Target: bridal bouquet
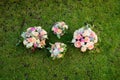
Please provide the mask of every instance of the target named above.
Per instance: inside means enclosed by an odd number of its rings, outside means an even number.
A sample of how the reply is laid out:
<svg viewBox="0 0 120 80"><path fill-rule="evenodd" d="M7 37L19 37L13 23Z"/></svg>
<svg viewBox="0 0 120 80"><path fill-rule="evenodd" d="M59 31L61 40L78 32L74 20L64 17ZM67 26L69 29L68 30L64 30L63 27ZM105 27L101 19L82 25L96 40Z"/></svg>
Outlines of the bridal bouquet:
<svg viewBox="0 0 120 80"><path fill-rule="evenodd" d="M65 22L59 22L55 23L56 24L52 27L52 31L54 32L54 35L55 33L60 40L61 36L63 36L68 28L68 25L65 24Z"/></svg>
<svg viewBox="0 0 120 80"><path fill-rule="evenodd" d="M51 44L51 46L49 50L50 54L51 52L51 57L54 59L58 58L62 58L64 55L67 49L67 45L63 43L57 42L55 44Z"/></svg>
<svg viewBox="0 0 120 80"><path fill-rule="evenodd" d="M47 34L47 32L39 26L37 27L31 27L27 29L27 31L22 33L21 36L22 36L24 40L23 39L23 43L26 47L27 48L33 48L31 49L39 48L43 48L46 44L46 39L48 39Z"/></svg>
<svg viewBox="0 0 120 80"><path fill-rule="evenodd" d="M84 52L88 49L91 50L94 48L94 44L97 43L98 39L96 33L89 28L90 27L87 27L92 25L88 25L86 26L81 28L75 31L73 36L72 43L74 43L74 46L77 48L81 48L81 51Z"/></svg>

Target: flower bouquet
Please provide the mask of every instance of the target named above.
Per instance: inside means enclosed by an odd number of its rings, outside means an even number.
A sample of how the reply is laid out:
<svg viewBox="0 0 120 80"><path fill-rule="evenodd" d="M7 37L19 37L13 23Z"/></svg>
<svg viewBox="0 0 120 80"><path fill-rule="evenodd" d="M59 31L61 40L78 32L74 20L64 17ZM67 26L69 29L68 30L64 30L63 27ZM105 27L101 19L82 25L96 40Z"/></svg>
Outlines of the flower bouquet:
<svg viewBox="0 0 120 80"><path fill-rule="evenodd" d="M55 33L60 40L61 36L63 36L68 28L68 25L65 24L65 22L59 22L55 23L56 24L52 27L52 31L54 32L54 35Z"/></svg>
<svg viewBox="0 0 120 80"><path fill-rule="evenodd" d="M26 47L27 48L33 48L31 49L39 48L43 48L46 44L46 39L48 39L47 32L39 26L37 27L31 27L27 29L27 31L22 33L21 36L22 36L24 40L23 39L23 43Z"/></svg>
<svg viewBox="0 0 120 80"><path fill-rule="evenodd" d="M79 29L75 31L73 36L72 43L74 43L74 46L77 48L81 48L81 51L84 52L88 49L91 50L94 48L94 44L97 43L98 39L96 33L89 28L88 26L92 26L88 24L87 26L86 24L86 26Z"/></svg>
<svg viewBox="0 0 120 80"><path fill-rule="evenodd" d="M51 44L51 48L50 46L49 51L51 54L52 59L53 57L53 60L57 58L62 58L64 55L67 49L67 45L63 43L57 42L55 44Z"/></svg>

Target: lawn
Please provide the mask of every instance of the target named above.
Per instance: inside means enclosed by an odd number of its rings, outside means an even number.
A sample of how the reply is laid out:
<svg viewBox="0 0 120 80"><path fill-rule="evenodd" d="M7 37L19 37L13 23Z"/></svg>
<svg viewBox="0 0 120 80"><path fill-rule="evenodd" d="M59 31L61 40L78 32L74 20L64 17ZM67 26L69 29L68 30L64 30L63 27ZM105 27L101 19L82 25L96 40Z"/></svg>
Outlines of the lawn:
<svg viewBox="0 0 120 80"><path fill-rule="evenodd" d="M120 80L120 0L1 0L0 3L0 80ZM29 27L31 27L32 26L40 26L45 29L48 33L49 37L49 42L53 43L57 41L63 42L67 44L68 48L67 52L64 57L63 59L59 59L53 60L51 59L50 54L47 49L38 49L34 52L33 52L29 49L25 48L22 43L18 46L16 46L16 44L21 38L20 34L24 31ZM76 49L73 44L70 43L72 39L72 35L75 30L85 25L85 23L93 24L96 26L91 28L96 32L99 38L99 42L95 45L95 49L91 51L88 51L84 53L80 52L80 49ZM69 29L65 35L60 39L59 39L51 32L51 28L54 23L60 21L65 21L67 25L68 23Z"/></svg>

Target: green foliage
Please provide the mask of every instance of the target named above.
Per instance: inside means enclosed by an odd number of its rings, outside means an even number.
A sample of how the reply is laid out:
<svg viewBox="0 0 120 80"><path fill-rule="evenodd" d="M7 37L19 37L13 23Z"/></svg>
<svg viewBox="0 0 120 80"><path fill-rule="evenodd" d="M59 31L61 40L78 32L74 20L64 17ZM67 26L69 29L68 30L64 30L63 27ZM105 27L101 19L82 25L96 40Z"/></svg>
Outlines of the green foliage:
<svg viewBox="0 0 120 80"><path fill-rule="evenodd" d="M119 69L120 63L120 8L120 0L2 0L0 3L0 17L1 15L0 22L1 25L0 30L0 80L120 80L120 67ZM49 42L53 43L57 41L63 42L68 45L67 46L67 51L63 59L55 60L53 61L50 57L49 51L46 49L39 50L38 48L34 53L31 50L27 49L21 43L18 47L16 44L20 38L20 34L29 27L31 27L32 26L42 26L47 32L48 30L49 38ZM75 30L84 26L84 23L94 24L95 26L91 28L98 34L99 40L98 44L96 44L96 48L92 51L90 51L83 53L78 49L77 49L70 43L72 39L72 35ZM69 26L69 30L68 31L64 36L59 39L51 32L51 28L55 22L59 22L57 21L63 21Z"/></svg>

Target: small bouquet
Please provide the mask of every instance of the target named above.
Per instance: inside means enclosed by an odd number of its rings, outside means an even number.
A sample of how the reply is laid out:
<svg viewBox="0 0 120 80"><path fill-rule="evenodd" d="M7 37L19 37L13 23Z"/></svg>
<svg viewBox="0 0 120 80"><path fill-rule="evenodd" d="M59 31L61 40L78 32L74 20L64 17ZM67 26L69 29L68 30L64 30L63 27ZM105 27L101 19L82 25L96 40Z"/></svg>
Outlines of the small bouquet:
<svg viewBox="0 0 120 80"><path fill-rule="evenodd" d="M98 39L96 33L89 28L88 26L92 26L88 24L87 26L79 29L74 32L72 43L74 43L74 46L77 48L81 48L81 51L84 52L88 49L91 50L94 48L94 44L98 42Z"/></svg>
<svg viewBox="0 0 120 80"><path fill-rule="evenodd" d="M63 36L68 28L68 25L65 24L65 22L59 22L55 23L56 24L52 27L52 31L54 32L54 35L55 33L60 40L61 36Z"/></svg>
<svg viewBox="0 0 120 80"><path fill-rule="evenodd" d="M31 27L27 29L27 31L22 33L21 36L24 38L23 43L26 47L27 48L33 48L31 49L39 48L43 48L46 44L46 39L48 39L47 32L39 26L37 27Z"/></svg>
<svg viewBox="0 0 120 80"><path fill-rule="evenodd" d="M57 42L55 44L51 44L51 49L50 47L49 51L51 54L52 59L53 57L53 60L57 58L62 58L64 55L67 49L67 45L63 43Z"/></svg>

